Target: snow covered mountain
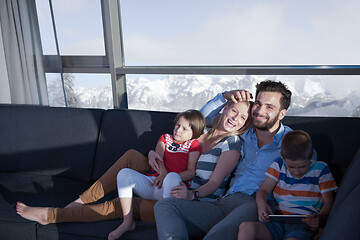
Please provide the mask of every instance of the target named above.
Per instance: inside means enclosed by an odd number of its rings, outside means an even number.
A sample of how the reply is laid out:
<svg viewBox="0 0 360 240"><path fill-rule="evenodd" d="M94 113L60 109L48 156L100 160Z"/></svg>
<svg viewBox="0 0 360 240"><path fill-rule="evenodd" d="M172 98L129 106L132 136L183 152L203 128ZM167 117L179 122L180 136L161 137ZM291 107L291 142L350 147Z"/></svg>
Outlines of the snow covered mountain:
<svg viewBox="0 0 360 240"><path fill-rule="evenodd" d="M247 89L255 95L255 84L266 79L270 79L284 82L293 93L292 100L288 115L305 116L355 116L360 117L360 99L359 94L354 91L348 92L340 97L336 97L327 87L326 83L321 76L223 76L214 76L192 75L185 76L169 75L162 78L154 79L150 80L143 77L131 78L127 78L128 101L130 109L136 109L179 112L188 109L199 109L210 99L218 93L228 90L237 89ZM112 98L111 85L100 88L92 88L74 87L74 92L78 107L95 108L103 108L107 109L113 107ZM49 90L50 100L55 99L53 91ZM51 105L57 105L53 101ZM60 89L56 87L52 89Z"/></svg>

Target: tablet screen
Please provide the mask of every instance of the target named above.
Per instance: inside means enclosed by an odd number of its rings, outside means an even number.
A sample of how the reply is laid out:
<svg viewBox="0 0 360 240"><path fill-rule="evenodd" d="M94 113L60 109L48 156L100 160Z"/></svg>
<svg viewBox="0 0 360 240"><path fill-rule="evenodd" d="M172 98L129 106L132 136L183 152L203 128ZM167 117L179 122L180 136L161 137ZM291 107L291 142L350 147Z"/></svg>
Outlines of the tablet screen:
<svg viewBox="0 0 360 240"><path fill-rule="evenodd" d="M270 220L275 222L288 223L302 223L302 219L306 217L306 215L269 215Z"/></svg>

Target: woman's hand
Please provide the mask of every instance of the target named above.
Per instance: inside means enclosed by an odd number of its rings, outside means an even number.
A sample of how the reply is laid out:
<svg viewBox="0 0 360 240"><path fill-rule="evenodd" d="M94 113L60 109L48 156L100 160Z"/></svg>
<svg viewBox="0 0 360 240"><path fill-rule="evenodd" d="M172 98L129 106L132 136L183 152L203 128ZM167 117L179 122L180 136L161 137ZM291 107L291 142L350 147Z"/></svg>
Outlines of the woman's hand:
<svg viewBox="0 0 360 240"><path fill-rule="evenodd" d="M172 188L171 187L171 192L170 194L172 197L184 199L188 200L192 200L193 199L193 195L191 191L189 191L187 187L183 182L178 182L181 184Z"/></svg>
<svg viewBox="0 0 360 240"><path fill-rule="evenodd" d="M160 167L157 161L157 160L162 161L163 161L162 156L158 153L152 150L151 150L148 155L148 161L150 166L158 173L160 173Z"/></svg>

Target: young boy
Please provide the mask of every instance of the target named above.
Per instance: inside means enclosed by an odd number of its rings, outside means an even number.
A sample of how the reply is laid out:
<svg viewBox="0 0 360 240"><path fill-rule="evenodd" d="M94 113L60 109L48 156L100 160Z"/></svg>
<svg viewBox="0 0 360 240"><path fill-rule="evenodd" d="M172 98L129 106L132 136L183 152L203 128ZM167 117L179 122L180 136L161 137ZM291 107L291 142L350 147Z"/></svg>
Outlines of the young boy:
<svg viewBox="0 0 360 240"><path fill-rule="evenodd" d="M312 239L319 227L324 225L333 205L334 192L338 188L326 163L312 160L314 156L313 148L311 138L306 132L300 130L296 130L286 134L282 140L281 149L281 154L282 158L275 161L269 168L266 173L267 177L257 193L256 198L258 209L259 222L245 222L241 224L239 228L238 239L260 239L264 240L269 239ZM302 222L297 224L274 222L270 221L269 216L272 212L267 202L267 198L272 191L277 203L276 209L276 213L281 215L294 214L306 215Z"/></svg>

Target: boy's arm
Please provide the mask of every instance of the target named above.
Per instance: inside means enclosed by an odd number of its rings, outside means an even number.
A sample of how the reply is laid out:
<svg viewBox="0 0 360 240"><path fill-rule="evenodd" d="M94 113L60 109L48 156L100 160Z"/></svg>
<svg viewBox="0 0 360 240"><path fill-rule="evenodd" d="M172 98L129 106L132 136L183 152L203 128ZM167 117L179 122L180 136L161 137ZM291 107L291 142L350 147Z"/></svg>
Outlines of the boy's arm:
<svg viewBox="0 0 360 240"><path fill-rule="evenodd" d="M334 191L327 191L329 192L322 193L322 199L323 205L319 213L317 214L310 214L302 221L307 224L315 231L320 227L324 226L329 215L334 201Z"/></svg>
<svg viewBox="0 0 360 240"><path fill-rule="evenodd" d="M188 161L187 168L186 170L180 173L179 174L181 178L182 181L186 181L191 179L195 176L196 170L196 164L198 159L200 155L200 152L196 151L192 152L191 153L190 151Z"/></svg>
<svg viewBox="0 0 360 240"><path fill-rule="evenodd" d="M259 221L268 221L269 219L269 214L273 214L272 213L271 209L267 202L267 199L269 195L273 190L275 187L277 183L275 180L267 176L264 182L260 187L256 194L256 201L258 208L258 215Z"/></svg>

